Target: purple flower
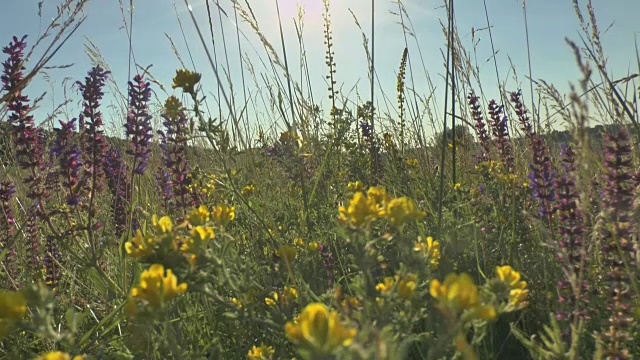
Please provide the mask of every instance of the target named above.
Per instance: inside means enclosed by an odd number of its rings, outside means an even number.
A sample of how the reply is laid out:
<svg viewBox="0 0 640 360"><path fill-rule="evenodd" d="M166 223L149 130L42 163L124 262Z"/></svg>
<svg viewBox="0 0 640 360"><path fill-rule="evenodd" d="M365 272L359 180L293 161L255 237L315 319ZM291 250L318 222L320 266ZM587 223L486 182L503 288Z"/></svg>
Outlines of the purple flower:
<svg viewBox="0 0 640 360"><path fill-rule="evenodd" d="M7 47L3 47L3 53L7 54L8 58L3 64L3 73L0 79L3 84L3 88L9 95L7 102L7 109L11 112L7 121L10 125L18 165L23 169L28 171L28 175L22 181L29 186L27 196L32 199L41 199L44 195L44 185L41 173L44 169L43 144L43 132L35 126L34 118L30 113L29 96L23 95L20 87L23 81L24 62L23 58L26 45L25 36L20 41L15 36Z"/></svg>
<svg viewBox="0 0 640 360"><path fill-rule="evenodd" d="M46 240L45 247L45 254L43 258L43 263L45 271L45 284L52 288L56 287L60 279L60 271L59 262L61 258L60 255L57 242L54 236L49 235Z"/></svg>
<svg viewBox="0 0 640 360"><path fill-rule="evenodd" d="M336 264L335 263L335 259L332 252L327 245L321 244L319 248L319 252L322 258L323 266L327 273L328 286L331 287L333 283L334 279L334 272Z"/></svg>
<svg viewBox="0 0 640 360"><path fill-rule="evenodd" d="M169 104L168 108L174 108L167 111L162 116L164 120L165 132L157 131L161 138L164 155L164 165L166 170L169 174L171 191L176 209L184 214L188 208L192 206L189 187L191 184L191 179L188 175L190 171L189 163L186 154L188 136L187 129L188 120L182 108L182 104L176 99L172 97L166 102Z"/></svg>
<svg viewBox="0 0 640 360"><path fill-rule="evenodd" d="M15 278L17 269L15 264L16 256L16 250L14 238L16 232L15 221L11 204L12 197L15 193L15 186L9 181L4 181L0 183L0 252L7 251L4 260L4 265L7 270L8 274L11 278Z"/></svg>
<svg viewBox="0 0 640 360"><path fill-rule="evenodd" d="M553 206L554 197L553 183L555 176L552 167L552 163L550 158L548 149L543 138L533 133L531 148L533 156L532 162L529 167L530 169L529 178L531 181L530 186L533 193L533 199L540 201L540 206L539 215L549 220L549 226L552 226Z"/></svg>
<svg viewBox="0 0 640 360"><path fill-rule="evenodd" d="M60 121L61 128L55 129L56 135L56 140L50 151L57 157L59 168L59 172L62 179L62 185L66 192L65 198L68 206L75 206L80 204L82 187L80 183L80 173L82 166L82 154L77 144L73 143L73 139L75 130L75 124L76 118L66 122Z"/></svg>
<svg viewBox="0 0 640 360"><path fill-rule="evenodd" d="M127 139L130 137L130 148L126 152L133 157L133 169L136 174L143 175L148 163L150 151L149 146L152 138L151 117L148 111L148 103L150 99L151 93L150 83L144 81L144 75L136 75L133 81L128 82L129 90L129 112L125 126Z"/></svg>
<svg viewBox="0 0 640 360"><path fill-rule="evenodd" d="M119 238L124 234L128 220L127 217L128 211L127 190L129 185L127 175L128 172L127 167L122 158L121 153L112 147L110 148L105 157L107 184L112 196L112 203L111 205L116 237Z"/></svg>
<svg viewBox="0 0 640 360"><path fill-rule="evenodd" d="M527 139L531 141L533 140L534 134L532 127L531 122L527 114L527 110L524 105L522 101L522 95L520 90L516 92L511 92L510 96L510 100L513 104L515 109L515 113L517 117L521 127L521 129L524 133Z"/></svg>
<svg viewBox="0 0 640 360"><path fill-rule="evenodd" d="M471 109L471 113L474 120L474 127L477 134L478 138L482 151L479 157L480 162L489 160L490 149L489 145L490 139L483 116L480 105L479 97L473 93L468 94L468 103Z"/></svg>
<svg viewBox="0 0 640 360"><path fill-rule="evenodd" d="M83 100L83 110L79 118L79 123L81 131L81 138L83 150L83 163L85 172L84 174L90 195L92 196L103 188L101 182L104 177L103 166L104 157L107 147L103 129L103 121L102 114L99 109L101 100L104 95L102 89L109 72L98 66L91 69L85 79L84 83L80 81L76 82L82 94Z"/></svg>
<svg viewBox="0 0 640 360"><path fill-rule="evenodd" d="M576 191L573 175L574 167L574 154L571 147L563 146L562 155L565 174L554 182L554 186L558 199L554 207L558 215L557 227L561 237L558 243L557 260L562 267L566 278L558 281L559 300L560 305L556 313L556 318L560 321L565 321L569 324L573 323L575 318L589 319L586 313L588 299L586 295L589 290L589 283L584 279L587 266L587 258L586 245L584 237L584 223L582 214L576 203L579 197ZM570 332L566 332L567 337Z"/></svg>
<svg viewBox="0 0 640 360"><path fill-rule="evenodd" d="M632 210L634 183L632 173L631 148L626 131L622 128L617 135L606 135L604 153L605 183L602 202L602 211L599 225L603 263L608 270L605 277L608 299L607 308L610 313L608 321L608 331L604 333L605 356L617 359L631 359L627 346L634 341L629 331L634 321L632 315L633 298L637 296L631 283L630 276L638 273L633 238L634 224L632 220Z"/></svg>
<svg viewBox="0 0 640 360"><path fill-rule="evenodd" d="M491 100L488 106L488 110L490 117L489 123L494 140L500 159L504 162L509 173L513 173L515 170L515 161L508 132L507 121L507 117L503 115L503 106L498 106L495 100Z"/></svg>
<svg viewBox="0 0 640 360"><path fill-rule="evenodd" d="M26 47L26 35L19 39L15 36L8 46L3 48L3 53L8 54L8 59L3 64L3 73L0 77L0 81L4 84L2 90L6 90L7 93L12 94L17 93L20 91L18 87L23 79L24 76L22 71L26 68L23 65L24 50Z"/></svg>

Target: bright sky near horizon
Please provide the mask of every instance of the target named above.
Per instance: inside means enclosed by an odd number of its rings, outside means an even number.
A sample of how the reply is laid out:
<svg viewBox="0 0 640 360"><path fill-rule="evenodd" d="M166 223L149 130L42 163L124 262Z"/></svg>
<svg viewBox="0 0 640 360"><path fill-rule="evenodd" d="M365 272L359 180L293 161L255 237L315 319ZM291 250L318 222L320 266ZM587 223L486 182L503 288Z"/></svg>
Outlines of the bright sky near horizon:
<svg viewBox="0 0 640 360"><path fill-rule="evenodd" d="M193 57L196 70L203 73L203 85L211 100L216 94L216 82L184 0L134 0L132 44L136 63L144 67L152 65L152 74L166 86L167 93L172 95L171 80L180 63L172 51L167 35L171 37L188 67L193 68L189 54ZM91 65L84 49L89 40L95 44L111 69L114 80L125 94L129 65L129 42L124 21L129 21L129 0L122 0L124 16L118 0L92 0L86 8L87 20L49 65L74 64L70 68L48 70L50 85L40 76L27 91L32 99L47 90L47 97L36 114L45 118L64 98L61 87L64 77L81 80ZM579 42L579 26L571 0L526 1L533 77L553 83L563 92L567 91L569 82L577 82L580 77L572 52L565 42L566 37ZM371 0L332 0L330 9L337 67L336 79L344 94L354 102L356 91L364 102L369 95L368 67L361 32L355 24L353 15L357 18L367 37L371 38ZM424 71L429 73L436 87L436 97L443 99L444 68L442 53L446 45L440 23L446 16L442 0L403 0L414 27L416 39L409 39L409 51L412 59L416 92L425 97L429 94ZM305 10L303 35L309 64L314 99L327 114L330 106L326 91L323 34L323 0L279 0L289 64L293 79L300 79L298 47L294 22L298 15L297 4ZM634 41L640 41L640 0L593 0L611 75L616 78L639 72ZM528 68L522 0L486 0L501 79L510 79L510 62L515 66L521 84L509 80L506 85L510 91L522 87L526 99L530 99L526 77ZM377 104L382 111L394 112L396 77L404 45L404 40L396 0L375 0L375 56L376 72L380 82L376 84ZM487 27L483 0L455 0L456 20L460 37L468 50L472 50L472 31L476 30L476 52L483 86L490 96L496 96L496 78L488 32L482 29ZM12 35L28 34L31 46L54 13L58 0L45 0L42 20L37 16L38 0L2 0L5 16L0 23L0 41L5 47ZM220 24L225 33L228 70L237 98L242 102L241 75L235 29L235 19L231 0L218 0L228 17L211 8L216 53L219 65L227 69ZM240 46L257 73L258 85L254 83L245 66L245 75L250 96L256 96L258 87L265 89L259 74L273 72L266 61L266 53L254 31L238 16L241 33ZM282 54L275 0L248 0L261 30L281 58ZM205 0L188 0L210 49L209 25ZM106 120L118 125L123 121L119 112L104 110ZM263 110L255 109L259 123L268 127L270 116ZM105 104L121 106L117 97L108 96ZM80 95L70 92L76 106ZM160 99L167 95L154 86ZM386 106L381 90L390 98ZM584 9L586 0L578 0ZM239 3L246 8L245 0Z"/></svg>

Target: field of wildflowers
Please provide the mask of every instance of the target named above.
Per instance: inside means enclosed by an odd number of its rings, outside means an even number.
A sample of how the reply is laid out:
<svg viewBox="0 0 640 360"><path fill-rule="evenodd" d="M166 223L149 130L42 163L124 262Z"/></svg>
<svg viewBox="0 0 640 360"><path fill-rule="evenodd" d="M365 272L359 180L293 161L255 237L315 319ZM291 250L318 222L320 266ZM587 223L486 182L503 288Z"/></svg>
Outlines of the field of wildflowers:
<svg viewBox="0 0 640 360"><path fill-rule="evenodd" d="M370 100L350 99L338 88L329 0L323 1L329 109L319 109L289 75L278 85L281 92L267 94L282 118L282 130L260 128L254 136L243 130L242 105L226 97L217 119L205 105L204 78L192 68L177 69L172 80L173 94L159 99L152 70L143 69L128 82L126 116L113 135L107 137L103 101L111 73L99 61L75 82L82 110L69 119L56 113L46 122L33 117L34 100L24 90L81 23L85 0L65 0L59 7L58 25L47 29L52 50L35 63L28 54L29 37L4 37L0 100L3 137L0 192L0 358L5 359L501 359L640 359L640 271L640 119L637 100L640 91L630 76L624 83L609 78L591 1L584 16L577 1L573 2L584 31L582 44L567 43L575 50L577 66L583 77L566 97L545 82L535 89L541 100L532 111L519 90L498 89L501 99L487 99L454 27L443 25L447 43L448 122L429 138L424 131L424 120L438 110L429 101L418 104L407 85L409 49L403 51L397 72L397 114L382 114ZM544 108L562 118L570 135L561 140L542 121ZM250 25L254 20L249 2L233 1L235 12ZM287 64L272 56L266 59L287 74ZM590 123L603 118L605 126L594 136ZM453 1L444 1L450 21ZM592 88L594 75L605 85ZM264 46L274 50L267 38L260 37Z"/></svg>

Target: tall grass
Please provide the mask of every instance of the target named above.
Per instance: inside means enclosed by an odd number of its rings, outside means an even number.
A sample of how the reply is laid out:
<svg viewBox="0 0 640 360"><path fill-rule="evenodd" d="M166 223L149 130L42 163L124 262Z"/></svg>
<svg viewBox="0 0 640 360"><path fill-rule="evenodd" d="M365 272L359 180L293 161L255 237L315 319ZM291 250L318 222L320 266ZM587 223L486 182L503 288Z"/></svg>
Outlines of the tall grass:
<svg viewBox="0 0 640 360"><path fill-rule="evenodd" d="M57 17L39 39L6 38L0 107L3 149L0 176L0 284L0 357L10 359L235 359L239 358L368 359L629 359L638 358L638 262L640 255L640 184L637 74L611 79L593 4L573 2L581 32L579 41L567 41L582 77L563 95L550 82L532 79L531 53L528 58L530 100L518 89L507 89L496 60L489 9L484 6L497 84L481 83L476 48L466 50L457 27L455 1L443 1L444 89L435 87L405 3L394 0L404 45L398 69L383 69L376 60L376 20L372 0L369 36L352 13L368 63L360 68L369 76L366 96L341 85L341 59L335 51L332 3L322 0L326 95L317 94L305 40L305 15L301 7L294 22L297 44L287 43L280 1L275 2L279 39L268 39L249 1L206 1L207 22L199 22L189 0L172 3L190 59L188 64L170 36L171 47L182 65L173 79L161 79L135 61L133 2L120 2L128 43L130 81L123 93L97 47L89 41L86 51L94 66L76 82L80 97L70 95L61 106L81 97L81 113L69 114L56 110L47 122L33 117L38 102L25 95L30 83L82 24L85 1L62 1ZM396 72L396 92L382 87L379 74ZM101 104L106 90L115 94L120 106L107 109ZM560 118L568 131L551 129L550 118ZM526 4L523 0L523 31L529 39ZM197 63L191 53L197 50L206 54L205 63ZM214 76L212 85L202 80L207 66ZM37 62L29 58L39 46L45 48ZM197 38L186 37L186 25L195 27ZM241 64L231 64L234 51ZM174 93L163 87L170 80ZM108 126L107 118L121 118Z"/></svg>

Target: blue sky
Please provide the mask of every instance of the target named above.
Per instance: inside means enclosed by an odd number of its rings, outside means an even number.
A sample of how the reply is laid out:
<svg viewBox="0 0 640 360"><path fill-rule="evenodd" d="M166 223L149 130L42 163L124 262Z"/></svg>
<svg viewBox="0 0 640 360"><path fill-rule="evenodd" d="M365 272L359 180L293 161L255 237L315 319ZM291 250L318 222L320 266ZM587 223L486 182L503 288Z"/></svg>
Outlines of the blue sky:
<svg viewBox="0 0 640 360"><path fill-rule="evenodd" d="M154 76L166 85L167 94L174 93L170 87L172 75L181 64L172 51L166 35L171 36L189 68L193 67L187 53L187 43L192 53L196 70L202 72L204 89L212 100L216 93L216 82L183 0L134 0L133 41L135 59L140 66L154 65L151 69ZM92 0L86 10L87 20L49 65L75 64L70 68L47 71L53 88L42 77L36 80L28 92L32 99L47 90L47 96L36 114L43 118L63 99L62 84L64 78L82 79L91 64L84 48L89 40L96 45L111 69L114 82L125 92L128 70L128 41L119 0ZM578 41L579 25L570 0L537 0L527 2L533 78L552 82L563 92L567 91L569 82L576 82L580 77L572 52L565 42L565 36ZM356 92L365 100L369 91L367 62L361 34L348 10L352 9L370 39L370 0L332 0L331 13L337 70L336 79L343 92L356 102ZM441 105L444 91L442 76L444 72L442 54L446 43L438 21L446 16L440 0L404 0L404 4L415 27L415 39L409 39L409 51L412 59L416 92L426 97L428 90L416 43L419 43L424 65L436 86L436 93ZM294 79L300 79L298 49L293 19L297 17L296 3L305 8L304 39L307 52L315 101L326 111L330 108L324 77L327 73L324 63L322 0L279 0L289 64ZM522 86L526 100L530 98L525 77L528 72L522 0L487 0L501 79L507 78L509 91ZM603 35L604 51L609 57L609 71L614 78L625 76L629 72L637 72L634 36L640 37L640 23L636 20L640 10L640 0L593 0L601 31L608 29ZM387 112L381 90L392 100L388 110L393 112L397 71L404 46L403 33L398 21L396 1L376 0L376 69L380 82L376 90L378 107ZM53 14L58 1L45 0L42 20L36 15L38 0L7 0L3 7L7 15L0 24L1 40L5 46L11 35L28 34L31 42L36 39ZM487 27L483 2L479 0L456 0L455 5L458 30L463 41L470 51L472 30ZM219 0L221 6L232 18L222 17L230 67L228 71L239 101L242 101L239 61L231 0ZM274 0L249 0L262 32L282 57ZM260 83L260 74L272 74L271 69L261 65L267 55L254 31L239 18L239 26L242 32L241 48L253 65ZM478 31L476 51L483 85L489 96L497 96L494 63L486 61L491 55L488 31ZM207 13L204 0L189 0L201 28L209 42ZM120 124L123 116L116 110L122 103L112 90L105 102L113 107L105 111L107 121ZM220 66L226 68L217 9L212 8L217 53ZM253 110L256 120L267 128L276 117L260 101ZM246 71L250 96L264 90L264 82L255 86ZM510 60L514 65L521 83L511 79ZM123 0L125 15L128 22L129 0ZM167 95L156 87L158 97L163 100ZM75 100L80 97L73 91L68 94ZM186 42L182 35L179 20L184 30Z"/></svg>

